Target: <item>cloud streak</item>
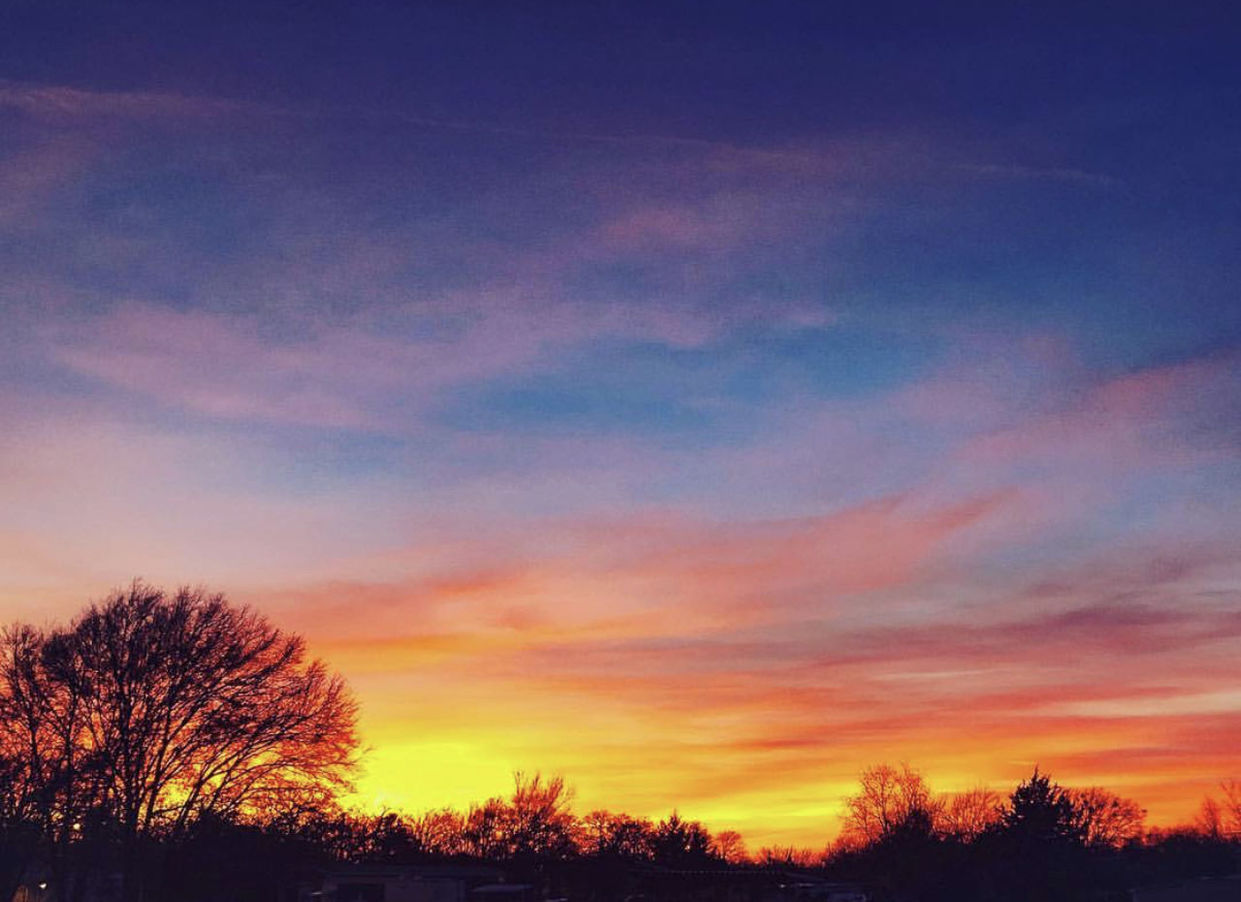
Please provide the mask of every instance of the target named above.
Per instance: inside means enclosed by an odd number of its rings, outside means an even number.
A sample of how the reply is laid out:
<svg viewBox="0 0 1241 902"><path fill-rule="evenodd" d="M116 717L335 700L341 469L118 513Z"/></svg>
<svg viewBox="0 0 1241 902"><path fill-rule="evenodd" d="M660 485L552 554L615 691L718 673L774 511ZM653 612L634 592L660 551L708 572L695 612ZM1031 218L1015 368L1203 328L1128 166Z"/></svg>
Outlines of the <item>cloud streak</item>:
<svg viewBox="0 0 1241 902"><path fill-rule="evenodd" d="M14 127L0 147L0 312L0 551L3 614L44 622L131 578L205 583L258 606L345 672L361 696L374 757L360 799L415 807L465 803L501 790L512 768L564 770L583 802L663 816L667 806L746 833L752 844L824 841L859 768L908 759L945 789L1016 781L1037 761L1068 783L1104 783L1140 798L1159 822L1180 819L1227 766L1240 734L1238 556L1241 365L1223 314L1204 302L1187 318L1182 293L1156 297L1117 269L1111 247L1139 247L1164 226L1141 219L1144 183L1116 185L1085 160L995 139L982 154L962 136L922 144L909 132L806 138L771 147L578 129L479 124L380 112L2 82L0 108ZM1199 285L1192 260L1167 263L1158 286ZM950 161L995 157L1000 162L963 172Z"/></svg>

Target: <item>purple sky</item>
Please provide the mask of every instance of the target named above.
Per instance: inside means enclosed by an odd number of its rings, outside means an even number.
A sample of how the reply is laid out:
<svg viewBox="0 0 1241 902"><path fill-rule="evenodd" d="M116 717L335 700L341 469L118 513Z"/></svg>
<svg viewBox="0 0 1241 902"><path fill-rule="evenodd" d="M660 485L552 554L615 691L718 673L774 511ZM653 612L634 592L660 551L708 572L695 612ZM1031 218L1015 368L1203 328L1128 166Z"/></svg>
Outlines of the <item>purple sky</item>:
<svg viewBox="0 0 1241 902"><path fill-rule="evenodd" d="M131 578L217 587L302 633L360 692L373 754L360 799L413 806L459 803L503 790L512 768L563 770L587 805L682 811L763 840L808 842L831 834L841 795L864 765L907 759L945 789L1018 779L1039 760L1067 783L1104 783L1139 798L1163 822L1187 816L1205 788L1234 773L1241 722L1241 264L1237 27L1224 10L1095 9L1074 19L1044 11L987 19L976 5L933 16L912 5L849 17L814 4L722 5L708 18L683 7L351 3L297 12L279 6L15 3L0 18L0 612L10 619L57 619Z"/></svg>

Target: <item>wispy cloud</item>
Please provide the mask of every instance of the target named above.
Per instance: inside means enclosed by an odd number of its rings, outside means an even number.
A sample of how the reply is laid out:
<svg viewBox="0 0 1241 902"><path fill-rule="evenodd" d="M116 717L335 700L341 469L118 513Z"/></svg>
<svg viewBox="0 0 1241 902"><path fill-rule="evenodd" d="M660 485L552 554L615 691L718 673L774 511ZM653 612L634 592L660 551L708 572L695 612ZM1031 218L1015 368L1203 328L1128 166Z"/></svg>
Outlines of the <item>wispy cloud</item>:
<svg viewBox="0 0 1241 902"><path fill-rule="evenodd" d="M400 113L0 82L0 109L15 125L0 172L1 335L0 558L9 577L0 594L7 616L56 617L137 574L160 582L203 581L259 606L347 673L362 697L368 739L379 747L366 792L393 804L461 803L501 788L479 782L519 766L566 771L584 802L659 814L666 804L750 830L752 842L821 840L861 765L908 758L947 788L1018 779L1037 760L1068 781L1115 783L1171 821L1237 744L1237 525L1241 361L1214 329L1152 299L1098 289L1116 274L1080 247L1097 211L1036 223L1013 196L1039 201L1050 181L1102 190L1060 192L1116 212L1116 182L1073 165L1039 167L999 139L983 153L961 141L897 134L755 146L674 137L451 121ZM1101 353L1063 292L1080 282L1084 304L1125 333L1124 353ZM433 762L442 781L411 781L421 762Z"/></svg>
<svg viewBox="0 0 1241 902"><path fill-rule="evenodd" d="M567 129L534 123L524 126L487 121L421 115L402 109L355 105L303 105L146 90L102 90L63 85L0 79L0 106L55 122L79 120L182 121L208 122L225 118L286 119L312 124L328 122L397 125L446 133L474 134L496 138L532 139L559 144L615 146L619 148L687 151L708 155L712 167L731 169L741 166L809 172L829 172L839 167L839 156L804 148L758 147L692 136L643 132L610 132Z"/></svg>
<svg viewBox="0 0 1241 902"><path fill-rule="evenodd" d="M958 168L963 172L977 176L1004 179L1026 179L1042 181L1056 181L1082 185L1099 189L1115 189L1124 185L1121 181L1105 174L1087 171L1081 169L1053 167L1045 168L1020 165L1011 164L976 164L962 165Z"/></svg>
<svg viewBox="0 0 1241 902"><path fill-rule="evenodd" d="M727 614L727 597L719 598L714 620L698 621L683 589L658 595L678 599L676 613L656 609L629 620L624 606L635 586L666 586L663 559L630 558L626 581L609 593L589 571L550 576L580 556L530 564L520 573L385 589L379 607L369 606L365 587L336 588L340 617L397 627L398 616L413 614L412 624L470 624L462 633L338 639L329 619L314 627L315 645L366 680L387 672L392 694L377 716L401 720L400 701L421 685L439 687L417 710L418 723L451 732L460 705L468 703L496 725L489 737L518 760L545 759L580 775L587 797L652 813L670 797L697 813L726 808L751 795L790 792L830 813L861 762L906 757L923 765L941 784L1011 781L1038 759L1068 782L1088 783L1115 776L1115 750L1133 750L1123 769L1128 786L1192 776L1188 761L1221 760L1240 723L1234 699L1212 688L1231 669L1241 630L1232 606L1189 600L1173 608L1110 600L1090 580L1072 588L1059 610L1006 614L1002 603L983 610L924 612L903 626L858 621L859 597L881 602L893 584L918 594L936 567L850 592L849 607L758 605L758 620ZM635 742L642 748L644 775L659 773L659 795L600 775L635 753ZM548 589L572 594L534 617L478 619L479 609L497 612L539 600ZM1209 566L1167 577L1157 595L1191 598ZM790 574L741 577L779 597ZM1181 816L1170 793L1161 808L1157 794L1148 801L1163 819ZM1209 711L1219 727L1210 739L1195 729L1195 716ZM801 554L802 584L818 586L810 554ZM536 699L540 714L513 710L513 694ZM698 580L701 570L691 554L681 563L689 580ZM728 774L730 789L722 795L710 775ZM481 697L507 686L495 710ZM1152 735L1162 737L1162 752L1147 754ZM766 835L758 819L742 823L758 836ZM1233 553L1220 548L1210 561L1227 562ZM525 728L509 737L504 731L531 716ZM435 612L442 605L454 612L445 622ZM976 740L967 749L959 739L966 731ZM1122 562L1094 561L1104 572ZM830 584L813 594L829 598Z"/></svg>
<svg viewBox="0 0 1241 902"><path fill-rule="evenodd" d="M196 117L213 116L260 108L256 105L220 99L147 91L98 91L67 86L0 80L0 105L32 114L51 118L114 117L143 119L157 117Z"/></svg>

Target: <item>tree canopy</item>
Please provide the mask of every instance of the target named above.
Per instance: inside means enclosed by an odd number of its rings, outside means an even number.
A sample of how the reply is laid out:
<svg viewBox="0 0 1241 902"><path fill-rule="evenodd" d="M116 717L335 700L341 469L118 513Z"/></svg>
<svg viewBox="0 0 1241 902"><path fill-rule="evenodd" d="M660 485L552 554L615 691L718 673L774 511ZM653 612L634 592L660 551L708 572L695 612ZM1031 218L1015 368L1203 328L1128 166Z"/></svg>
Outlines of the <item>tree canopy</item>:
<svg viewBox="0 0 1241 902"><path fill-rule="evenodd" d="M356 704L343 679L307 656L304 640L275 628L256 611L229 602L224 596L186 587L172 593L138 582L90 606L69 625L44 630L17 624L0 637L0 752L16 798L36 799L42 828L54 845L64 848L87 823L114 831L129 860L142 836L177 834L204 816L226 817L322 804L349 786L357 755Z"/></svg>

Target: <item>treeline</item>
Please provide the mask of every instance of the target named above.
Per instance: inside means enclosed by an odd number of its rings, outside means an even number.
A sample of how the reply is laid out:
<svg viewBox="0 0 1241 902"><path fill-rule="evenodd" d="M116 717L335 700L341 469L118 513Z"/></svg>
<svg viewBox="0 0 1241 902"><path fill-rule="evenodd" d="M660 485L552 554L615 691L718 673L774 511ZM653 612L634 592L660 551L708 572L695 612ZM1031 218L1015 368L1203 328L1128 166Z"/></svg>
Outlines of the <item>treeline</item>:
<svg viewBox="0 0 1241 902"><path fill-rule="evenodd" d="M271 818L205 819L163 849L175 876L164 884L169 899L261 899L322 869L358 862L394 865L493 864L512 880L536 885L543 896L608 902L646 893L676 877L671 894L653 893L656 898L690 898L689 887L734 886L729 880L776 870L787 884L790 871L862 885L876 902L1027 902L1128 900L1128 889L1241 872L1241 849L1234 830L1241 823L1236 782L1203 807L1218 811L1220 818L1170 830L1144 828L1140 807L1103 789L1067 789L1037 770L1005 796L986 789L937 797L912 768L881 765L862 772L857 793L845 800L846 817L842 834L824 848L762 848L750 854L736 831L715 832L674 812L658 821L600 809L578 816L571 808L572 795L562 779L516 774L512 794L460 810L442 809L417 815L310 809Z"/></svg>
<svg viewBox="0 0 1241 902"><path fill-rule="evenodd" d="M690 872L709 882L711 873L777 869L813 872L834 880L861 883L877 900L1021 900L1127 899L1129 888L1241 871L1241 783L1225 782L1220 796L1206 800L1196 823L1175 829L1147 829L1140 806L1103 788L1067 789L1037 769L1005 796L985 787L955 794L934 794L921 774L907 766L878 765L861 772L857 793L844 800L845 818L840 836L824 848L762 848L751 854L736 831L713 833L700 823L672 814L658 821L602 810L576 816L563 779L516 774L513 793L461 811L443 809L416 816L400 814L316 813L301 820L263 826L266 835L300 840L324 860L404 864L480 860L502 865L511 875L572 898L611 899L603 887L622 887L636 871Z"/></svg>
<svg viewBox="0 0 1241 902"><path fill-rule="evenodd" d="M861 773L857 792L845 800L843 831L834 842L818 849L766 848L750 852L737 831L716 832L674 811L659 821L601 809L578 815L563 778L516 774L512 792L459 811L447 808L418 815L345 811L338 804L357 766L356 702L341 679L307 656L301 638L283 633L254 612L202 591L184 589L172 595L139 583L88 608L67 626L43 629L17 625L0 636L0 901L25 884L61 902L107 897L130 902L269 901L327 869L350 863L417 864L488 863L552 896L607 901L649 891L651 875L664 874L712 885L758 872L794 869L863 884L879 900L1098 900L1136 885L1238 871L1241 783L1222 783L1220 794L1205 800L1194 824L1177 830L1147 830L1141 807L1102 788L1066 789L1038 770L1004 796L988 788L936 795L921 774L908 766L877 765Z"/></svg>
<svg viewBox="0 0 1241 902"><path fill-rule="evenodd" d="M1195 823L1175 829L1146 829L1144 812L1137 803L1099 787L1065 788L1037 768L1005 797L986 787L949 795L934 795L921 774L907 766L879 765L862 772L857 793L846 800L845 828L821 859L821 867L836 876L863 881L886 898L898 900L1012 900L1016 901L1129 899L1128 889L1202 877L1228 875L1241 871L1241 784L1231 780L1221 785L1222 798L1207 798Z"/></svg>

